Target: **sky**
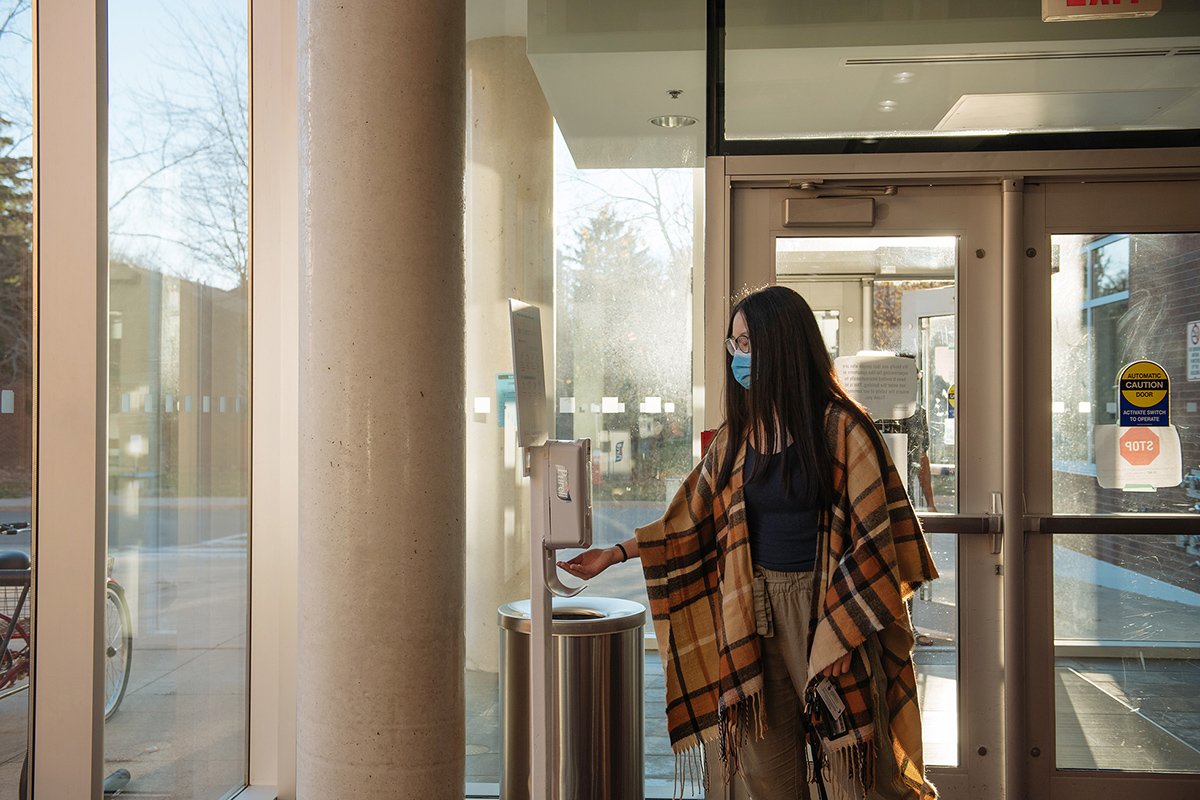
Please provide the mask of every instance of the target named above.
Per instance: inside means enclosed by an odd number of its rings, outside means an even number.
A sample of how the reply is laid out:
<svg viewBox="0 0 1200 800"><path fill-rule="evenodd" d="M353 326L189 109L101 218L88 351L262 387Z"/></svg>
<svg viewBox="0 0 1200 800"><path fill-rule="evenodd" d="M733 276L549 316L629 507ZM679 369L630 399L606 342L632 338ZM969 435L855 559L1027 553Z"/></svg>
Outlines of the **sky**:
<svg viewBox="0 0 1200 800"><path fill-rule="evenodd" d="M32 47L30 42L32 30L32 16L28 8L11 20L5 31L0 37L0 116L14 124L3 132L4 136L19 140L11 154L20 157L32 155L31 124L32 80ZM19 3L15 0L0 0L0 25Z"/></svg>
<svg viewBox="0 0 1200 800"><path fill-rule="evenodd" d="M161 0L111 0L109 7L109 39L110 197L115 250L158 262L168 270L188 273L189 255L164 240L183 238L178 210L171 207L172 178L167 173L140 188L124 201L119 198L146 177L146 162L121 157L153 135L147 128L144 97L153 92L184 95L190 91L186 78L169 66L184 59L178 41L178 25L172 18L172 7ZM579 228L607 203L631 217L644 212L634 204L616 200L612 196L646 196L638 181L646 171L606 170L576 170L567 146L556 126L555 147L556 250L562 251L575 245ZM16 155L31 155L32 47L28 41L33 21L28 9L15 22L14 29L22 35L0 37L0 113L7 113L19 124L9 133L23 139L16 148ZM672 170L665 178L675 208L691 209L691 170ZM246 18L247 0L204 0L202 4L185 6L198 14L224 12ZM655 225L642 224L640 228L642 242L656 259L668 258L665 240ZM0 15L4 15L20 0L0 0ZM121 236L119 232L141 230L140 236Z"/></svg>
<svg viewBox="0 0 1200 800"><path fill-rule="evenodd" d="M199 16L224 12L244 20L249 9L246 0L204 0L199 4L172 4L159 0L110 0L108 11L109 55L110 201L110 224L114 251L138 256L166 271L193 277L204 277L205 270L186 249L170 242L185 238L177 202L172 204L172 195L177 194L180 175L167 172L142 185L123 201L118 199L145 179L150 168L146 159L125 158L132 149L144 149L165 138L162 122L151 117L154 107L145 102L146 95L158 92L167 97L195 97L198 92L183 72L171 66L183 63L184 53L180 46L179 26ZM8 31L0 37L0 113L15 124L3 134L18 140L10 153L19 157L32 155L32 106L33 86L32 13L27 7L11 21ZM0 0L0 22L19 4L21 0ZM232 282L226 278L208 276L206 281L219 284ZM248 41L244 46L248 61Z"/></svg>

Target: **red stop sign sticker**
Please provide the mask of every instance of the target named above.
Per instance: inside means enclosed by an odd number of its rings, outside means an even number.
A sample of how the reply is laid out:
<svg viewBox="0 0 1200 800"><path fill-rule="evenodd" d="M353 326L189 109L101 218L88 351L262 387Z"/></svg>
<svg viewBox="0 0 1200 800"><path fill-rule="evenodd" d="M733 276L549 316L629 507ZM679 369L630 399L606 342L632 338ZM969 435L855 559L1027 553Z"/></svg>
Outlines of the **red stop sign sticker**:
<svg viewBox="0 0 1200 800"><path fill-rule="evenodd" d="M1151 428L1143 427L1135 427L1128 430L1119 437L1119 451L1122 458L1131 465L1138 466L1147 466L1157 458L1161 451L1158 434Z"/></svg>

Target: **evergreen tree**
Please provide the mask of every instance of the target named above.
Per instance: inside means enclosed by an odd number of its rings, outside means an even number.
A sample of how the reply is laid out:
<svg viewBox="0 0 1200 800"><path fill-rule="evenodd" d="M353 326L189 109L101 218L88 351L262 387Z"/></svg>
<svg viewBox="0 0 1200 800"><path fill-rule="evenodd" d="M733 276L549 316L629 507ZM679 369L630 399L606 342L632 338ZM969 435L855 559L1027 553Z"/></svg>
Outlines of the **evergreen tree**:
<svg viewBox="0 0 1200 800"><path fill-rule="evenodd" d="M0 118L0 234L0 386L10 386L29 374L32 329L31 296L33 218L33 198L31 184L32 158L10 156L13 140L3 134L10 124Z"/></svg>
<svg viewBox="0 0 1200 800"><path fill-rule="evenodd" d="M636 226L606 205L580 227L576 244L560 255L557 318L558 392L563 396L573 396L585 407L600 403L603 396L616 397L625 404L625 412L604 414L603 429L629 432L633 483L656 480L659 464L638 457L655 449L640 446L639 405L647 395L682 403L690 396L691 348L685 315L678 314L679 305L689 303L689 272L655 258L640 240ZM592 435L588 430L576 430L573 435Z"/></svg>

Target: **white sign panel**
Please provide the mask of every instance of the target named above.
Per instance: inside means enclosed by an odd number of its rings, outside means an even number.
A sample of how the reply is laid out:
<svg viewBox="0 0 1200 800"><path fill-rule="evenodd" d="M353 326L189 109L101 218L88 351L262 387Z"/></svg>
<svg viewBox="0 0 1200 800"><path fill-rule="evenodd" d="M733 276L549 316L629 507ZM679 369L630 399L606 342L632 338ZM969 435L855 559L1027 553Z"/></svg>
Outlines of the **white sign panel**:
<svg viewBox="0 0 1200 800"><path fill-rule="evenodd" d="M510 298L510 314L517 412L518 442L520 447L533 447L544 443L548 437L548 426L546 420L546 389L539 308Z"/></svg>
<svg viewBox="0 0 1200 800"><path fill-rule="evenodd" d="M1097 480L1102 488L1130 491L1148 491L1157 488L1178 486L1182 481L1182 460L1179 434L1173 425L1161 427L1127 427L1115 425L1097 425L1095 429Z"/></svg>
<svg viewBox="0 0 1200 800"><path fill-rule="evenodd" d="M1187 323L1186 343L1187 347L1187 381L1200 381L1200 320Z"/></svg>
<svg viewBox="0 0 1200 800"><path fill-rule="evenodd" d="M908 434L904 433L882 433L881 435L886 445L899 475L908 476L907 449Z"/></svg>
<svg viewBox="0 0 1200 800"><path fill-rule="evenodd" d="M914 359L897 356L844 356L835 359L834 363L838 378L849 395L864 407L874 419L906 419L916 412L918 371Z"/></svg>
<svg viewBox="0 0 1200 800"><path fill-rule="evenodd" d="M1153 16L1162 9L1162 0L1042 0L1042 21L1070 21L1094 19L1112 19Z"/></svg>

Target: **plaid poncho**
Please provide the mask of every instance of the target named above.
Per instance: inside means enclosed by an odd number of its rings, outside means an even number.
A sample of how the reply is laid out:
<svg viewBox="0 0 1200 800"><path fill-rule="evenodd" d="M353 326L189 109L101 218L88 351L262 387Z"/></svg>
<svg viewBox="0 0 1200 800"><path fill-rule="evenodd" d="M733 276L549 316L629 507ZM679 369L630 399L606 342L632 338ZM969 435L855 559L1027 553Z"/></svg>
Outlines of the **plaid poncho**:
<svg viewBox="0 0 1200 800"><path fill-rule="evenodd" d="M817 559L814 571L814 604L809 651L809 679L849 651L858 650L850 672L836 679L851 718L848 734L825 745L841 765L860 774L866 786L872 786L874 748L882 746L893 755L900 780L893 793L916 798L934 794L924 779L920 723L911 653L914 642L905 602L921 583L936 577L936 570L903 484L877 432L835 404L826 415L826 431L834 461L835 502L821 514ZM737 770L737 747L742 736L760 732L763 673L754 615L753 574L743 492L744 443L740 443L729 485L717 495L711 490L729 443L724 427L658 521L636 531L655 628L666 676L668 730L675 754L689 764L703 742L720 739L727 780ZM875 701L882 693L887 713ZM873 683L881 666L884 680ZM877 719L887 730L877 732Z"/></svg>

